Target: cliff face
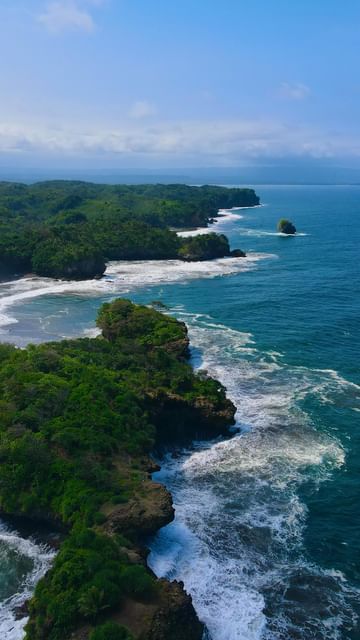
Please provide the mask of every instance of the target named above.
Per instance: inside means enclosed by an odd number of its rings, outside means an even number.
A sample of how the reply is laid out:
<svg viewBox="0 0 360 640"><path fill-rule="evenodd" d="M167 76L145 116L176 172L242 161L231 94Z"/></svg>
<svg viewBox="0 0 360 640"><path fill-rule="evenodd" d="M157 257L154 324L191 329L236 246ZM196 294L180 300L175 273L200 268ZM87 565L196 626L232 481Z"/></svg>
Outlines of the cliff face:
<svg viewBox="0 0 360 640"><path fill-rule="evenodd" d="M151 399L152 418L156 428L156 443L159 448L173 444L188 444L195 439L214 438L228 434L229 426L234 425L235 406L225 398L218 405L212 399L202 395L192 398L185 398L179 394L161 392Z"/></svg>
<svg viewBox="0 0 360 640"><path fill-rule="evenodd" d="M106 265L102 257L89 257L73 261L63 266L62 270L57 275L57 277L67 280L80 280L91 279L102 276L106 269Z"/></svg>
<svg viewBox="0 0 360 640"><path fill-rule="evenodd" d="M163 592L161 604L155 613L151 621L150 627L143 639L144 640L201 640L203 633L203 626L199 621L193 608L191 597L184 590L184 586L182 582L169 582L160 580Z"/></svg>
<svg viewBox="0 0 360 640"><path fill-rule="evenodd" d="M171 495L163 485L154 482L149 479L144 479L142 485L142 493L136 493L125 505L117 505L107 511L107 521L103 529L110 534L119 533L134 540L143 540L148 536L156 533L159 529L168 524L174 519L174 511Z"/></svg>

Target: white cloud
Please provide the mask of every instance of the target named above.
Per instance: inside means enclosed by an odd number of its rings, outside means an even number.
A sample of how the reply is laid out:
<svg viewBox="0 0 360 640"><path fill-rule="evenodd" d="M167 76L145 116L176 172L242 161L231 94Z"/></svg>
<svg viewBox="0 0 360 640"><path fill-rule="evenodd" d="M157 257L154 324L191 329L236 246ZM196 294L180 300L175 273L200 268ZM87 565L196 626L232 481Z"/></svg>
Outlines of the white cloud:
<svg viewBox="0 0 360 640"><path fill-rule="evenodd" d="M132 106L129 113L129 117L136 119L141 119L149 117L154 115L158 112L155 106L146 100L141 101L136 101Z"/></svg>
<svg viewBox="0 0 360 640"><path fill-rule="evenodd" d="M90 33L95 30L95 22L90 10L91 6L96 7L102 5L104 0L58 0L47 4L43 12L38 17L38 21L49 31L53 33L57 33L69 30L78 30Z"/></svg>
<svg viewBox="0 0 360 640"><path fill-rule="evenodd" d="M306 85L301 83L292 83L282 82L280 89L280 95L284 98L297 101L299 100L303 100L309 96L311 92L310 88Z"/></svg>

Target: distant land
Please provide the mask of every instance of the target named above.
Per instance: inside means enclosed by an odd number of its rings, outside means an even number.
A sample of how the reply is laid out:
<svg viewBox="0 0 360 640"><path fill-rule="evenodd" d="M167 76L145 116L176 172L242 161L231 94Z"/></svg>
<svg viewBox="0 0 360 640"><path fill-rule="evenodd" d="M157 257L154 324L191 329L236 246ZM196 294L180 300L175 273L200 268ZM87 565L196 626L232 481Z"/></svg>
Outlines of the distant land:
<svg viewBox="0 0 360 640"><path fill-rule="evenodd" d="M345 166L321 165L316 163L296 164L286 164L284 160L279 164L246 166L242 167L172 168L100 168L92 166L80 168L69 163L68 167L56 166L20 167L0 166L0 181L18 181L30 184L37 181L58 179L73 180L81 180L111 184L175 183L194 184L251 185L349 185L360 184L360 168L351 168Z"/></svg>
<svg viewBox="0 0 360 640"><path fill-rule="evenodd" d="M218 186L193 186L182 184L111 185L78 181L55 180L29 184L0 181L0 277L8 278L31 272L41 276L69 279L83 279L100 277L104 274L107 262L113 260L144 260L179 259L185 261L196 261L227 257L245 257L242 250L230 251L228 239L222 234L211 233L188 238L179 237L174 229L205 227L213 222L220 209L236 207L251 207L259 204L259 198L253 189Z"/></svg>

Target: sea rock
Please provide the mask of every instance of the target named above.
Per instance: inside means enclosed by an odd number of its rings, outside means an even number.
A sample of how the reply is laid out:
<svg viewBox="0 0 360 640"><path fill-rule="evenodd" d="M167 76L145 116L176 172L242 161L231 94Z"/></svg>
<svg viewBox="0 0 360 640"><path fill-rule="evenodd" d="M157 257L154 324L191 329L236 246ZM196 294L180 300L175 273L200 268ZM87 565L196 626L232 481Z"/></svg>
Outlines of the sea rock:
<svg viewBox="0 0 360 640"><path fill-rule="evenodd" d="M208 437L214 437L218 435L228 435L229 427L235 424L235 418L236 408L232 402L227 398L224 399L221 406L215 407L213 402L211 402L208 398L199 396L194 399L193 404L194 409L198 412L198 417L203 434Z"/></svg>
<svg viewBox="0 0 360 640"><path fill-rule="evenodd" d="M280 233L283 233L289 235L294 235L296 232L296 228L294 224L290 221L286 219L280 219L278 223L277 228Z"/></svg>
<svg viewBox="0 0 360 640"><path fill-rule="evenodd" d="M21 620L29 615L29 601L27 601L16 607L13 610L13 612L15 620Z"/></svg>
<svg viewBox="0 0 360 640"><path fill-rule="evenodd" d="M231 251L230 254L231 257L246 257L246 253L240 249L235 249Z"/></svg>

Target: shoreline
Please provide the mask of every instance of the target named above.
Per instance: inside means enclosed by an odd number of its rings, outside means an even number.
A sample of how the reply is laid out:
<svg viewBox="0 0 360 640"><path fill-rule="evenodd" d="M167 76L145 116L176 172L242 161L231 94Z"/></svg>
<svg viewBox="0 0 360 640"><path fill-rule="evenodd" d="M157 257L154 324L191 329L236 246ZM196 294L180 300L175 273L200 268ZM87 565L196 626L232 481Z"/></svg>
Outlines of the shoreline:
<svg viewBox="0 0 360 640"><path fill-rule="evenodd" d="M206 226L199 226L201 227L179 229L173 228L179 237L191 237L196 235L200 235L217 232L217 227L213 228L213 226L232 220L238 220L244 217L240 214L236 214L237 211L254 209L263 207L263 204L258 204L256 205L240 207L235 207L228 209L219 209L218 214L211 219Z"/></svg>

